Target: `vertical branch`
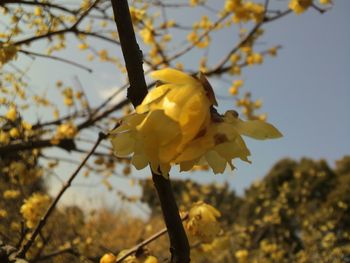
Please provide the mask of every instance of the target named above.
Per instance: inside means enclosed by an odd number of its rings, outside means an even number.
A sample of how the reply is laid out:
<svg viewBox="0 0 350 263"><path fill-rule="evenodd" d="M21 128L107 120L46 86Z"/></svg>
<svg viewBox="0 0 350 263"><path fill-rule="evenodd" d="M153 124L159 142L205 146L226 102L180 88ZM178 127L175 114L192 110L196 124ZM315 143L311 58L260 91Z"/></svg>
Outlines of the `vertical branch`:
<svg viewBox="0 0 350 263"><path fill-rule="evenodd" d="M165 223L167 228L170 241L171 263L186 263L190 262L190 249L188 240L184 229L182 223L179 212L169 179L165 179L162 175L156 174L152 172L152 177L155 187L157 191L161 206Z"/></svg>
<svg viewBox="0 0 350 263"><path fill-rule="evenodd" d="M130 85L127 96L131 102L135 107L141 103L143 99L147 94L147 87L142 66L143 62L142 53L137 43L133 27L129 9L128 2L124 0L111 0L116 24L117 26L121 47L127 70Z"/></svg>
<svg viewBox="0 0 350 263"><path fill-rule="evenodd" d="M128 98L135 107L140 104L147 94L147 87L142 66L142 54L137 43L131 19L127 0L111 0L116 24L118 30L119 38L128 74L130 85L128 92ZM182 222L171 186L170 181L159 175L152 172L153 181L159 197L165 223L167 227L170 241L171 263L186 263L190 261L189 253L190 253L189 243L183 227Z"/></svg>

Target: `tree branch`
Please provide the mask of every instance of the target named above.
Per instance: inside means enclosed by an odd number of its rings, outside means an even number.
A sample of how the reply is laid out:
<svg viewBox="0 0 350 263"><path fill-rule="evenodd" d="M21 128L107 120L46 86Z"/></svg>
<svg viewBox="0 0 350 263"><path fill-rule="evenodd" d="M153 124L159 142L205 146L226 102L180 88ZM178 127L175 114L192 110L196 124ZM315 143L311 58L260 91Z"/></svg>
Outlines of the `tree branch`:
<svg viewBox="0 0 350 263"><path fill-rule="evenodd" d="M124 259L140 250L145 246L157 239L169 231L167 228L164 228L151 236L147 239L141 242L132 248L126 253L121 257L117 259L116 263L124 262L123 261ZM187 220L189 215L187 212L181 219L183 221Z"/></svg>
<svg viewBox="0 0 350 263"><path fill-rule="evenodd" d="M18 252L18 257L21 258L25 258L25 256L27 252L35 241L35 239L45 225L50 215L51 215L60 199L64 193L70 186L73 181L79 172L85 164L89 158L94 152L102 140L106 138L105 134L101 132L99 135L97 140L95 144L87 155L70 177L67 182L63 185L60 191L55 198L51 204L42 218L41 218L29 239Z"/></svg>
<svg viewBox="0 0 350 263"><path fill-rule="evenodd" d="M147 94L147 87L142 66L142 54L136 41L135 35L131 19L127 0L111 0L116 24L117 24L118 33L127 70L130 84L128 91L128 98L135 107L140 104ZM160 175L152 172L152 176L160 201L166 226L167 226L170 242L171 262L176 263L186 263L190 261L190 250L188 241L182 223L170 183L170 180L166 179Z"/></svg>
<svg viewBox="0 0 350 263"><path fill-rule="evenodd" d="M121 46L127 70L130 85L127 96L131 102L135 107L140 104L147 93L147 86L145 81L143 69L142 64L142 52L139 47L137 43L134 31L132 24L130 13L127 1L121 0L112 0L112 4L115 20L117 27Z"/></svg>

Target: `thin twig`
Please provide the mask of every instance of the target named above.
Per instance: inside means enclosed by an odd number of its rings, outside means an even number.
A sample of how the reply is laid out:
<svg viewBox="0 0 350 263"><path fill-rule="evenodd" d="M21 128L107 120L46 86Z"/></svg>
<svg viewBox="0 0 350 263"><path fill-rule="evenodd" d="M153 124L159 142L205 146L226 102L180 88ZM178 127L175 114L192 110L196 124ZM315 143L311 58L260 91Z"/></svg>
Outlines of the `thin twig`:
<svg viewBox="0 0 350 263"><path fill-rule="evenodd" d="M66 63L77 67L87 71L91 74L93 70L92 69L78 63L67 59L58 57L56 56L43 54L27 50L20 49L18 52L31 56L45 58L54 60Z"/></svg>
<svg viewBox="0 0 350 263"><path fill-rule="evenodd" d="M166 227L164 228L153 235L151 236L147 239L141 242L129 250L128 250L126 254L125 254L121 257L117 259L116 263L120 263L121 262L129 256L135 253L141 249L145 246L157 239L169 231L167 229ZM187 213L180 219L183 221L187 220L189 214Z"/></svg>
<svg viewBox="0 0 350 263"><path fill-rule="evenodd" d="M89 158L94 152L102 140L106 138L107 135L101 132L99 135L97 140L95 144L87 155L70 177L67 182L63 185L60 191L52 202L51 204L42 218L41 218L29 239L18 252L18 257L24 259L25 255L32 245L34 243L35 239L45 225L50 215L51 215L60 199L66 190L71 186L72 182L85 164Z"/></svg>

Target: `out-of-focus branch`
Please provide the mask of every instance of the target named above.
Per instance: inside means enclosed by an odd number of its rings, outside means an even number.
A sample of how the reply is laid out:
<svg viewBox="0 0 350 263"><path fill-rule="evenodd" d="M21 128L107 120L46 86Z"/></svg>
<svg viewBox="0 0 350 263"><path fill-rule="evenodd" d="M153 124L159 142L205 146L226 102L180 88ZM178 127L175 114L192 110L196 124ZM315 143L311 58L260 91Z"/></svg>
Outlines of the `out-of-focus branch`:
<svg viewBox="0 0 350 263"><path fill-rule="evenodd" d="M42 148L51 147L55 146L63 149L69 151L74 150L76 147L74 141L71 139L64 139L60 140L58 144L54 143L53 141L48 139L49 140L42 140L34 141L22 142L14 144L10 144L6 145L0 147L0 156L14 152L33 149L38 148Z"/></svg>
<svg viewBox="0 0 350 263"><path fill-rule="evenodd" d="M153 235L151 236L147 239L141 242L126 252L122 257L118 258L119 259L115 262L117 263L121 262L129 256L139 251L144 247L150 243L154 241L169 231L167 229L166 227L164 228ZM189 214L187 213L180 219L183 221L187 220Z"/></svg>
<svg viewBox="0 0 350 263"><path fill-rule="evenodd" d="M39 6L46 7L63 11L74 15L77 14L78 10L74 10L67 8L62 5L55 4L47 2L32 1L20 0L3 0L0 2L0 6L8 5L13 4L17 4L33 6Z"/></svg>
<svg viewBox="0 0 350 263"><path fill-rule="evenodd" d="M93 70L85 66L73 61L63 58L58 57L56 56L43 54L31 51L21 49L19 52L25 54L29 56L36 57L40 57L54 60L66 63L77 67L87 71L88 71L90 74Z"/></svg>
<svg viewBox="0 0 350 263"><path fill-rule="evenodd" d="M31 235L27 242L21 248L18 253L18 257L23 258L25 258L25 256L27 252L33 244L35 239L45 225L48 219L54 210L57 204L62 196L65 192L71 185L73 181L79 172L85 164L89 158L94 152L102 140L106 138L106 134L100 132L97 140L95 144L87 155L77 168L72 174L67 181L62 187L60 191L52 202L44 215L40 220Z"/></svg>

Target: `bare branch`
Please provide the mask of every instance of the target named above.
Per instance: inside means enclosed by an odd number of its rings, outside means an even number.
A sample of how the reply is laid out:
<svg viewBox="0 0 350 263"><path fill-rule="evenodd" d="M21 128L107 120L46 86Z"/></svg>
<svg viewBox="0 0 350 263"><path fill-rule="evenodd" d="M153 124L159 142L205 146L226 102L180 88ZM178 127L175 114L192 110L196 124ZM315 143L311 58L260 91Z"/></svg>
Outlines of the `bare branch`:
<svg viewBox="0 0 350 263"><path fill-rule="evenodd" d="M168 232L167 228L163 228L163 229L159 231L147 239L138 244L132 248L116 261L116 263L122 262L125 259L129 256L135 253L141 249L145 246L154 241L163 235ZM181 219L183 221L187 220L189 215L187 212Z"/></svg>
<svg viewBox="0 0 350 263"><path fill-rule="evenodd" d="M42 218L41 218L33 232L28 240L19 251L18 253L18 257L23 258L24 258L27 252L30 248L34 242L35 239L45 225L48 219L54 210L57 204L62 196L65 192L71 185L71 184L79 172L85 164L89 158L94 152L102 140L106 138L106 134L100 132L97 140L95 144L87 155L70 177L67 182L63 185L60 191L52 202L51 204Z"/></svg>

